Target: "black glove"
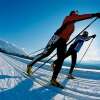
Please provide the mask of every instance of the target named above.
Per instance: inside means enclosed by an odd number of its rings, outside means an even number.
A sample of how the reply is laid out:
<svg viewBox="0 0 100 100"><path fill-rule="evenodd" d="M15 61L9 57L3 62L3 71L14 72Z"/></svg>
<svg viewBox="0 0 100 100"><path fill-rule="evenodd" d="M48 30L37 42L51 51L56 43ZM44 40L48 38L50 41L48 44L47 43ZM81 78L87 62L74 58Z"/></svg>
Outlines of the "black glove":
<svg viewBox="0 0 100 100"><path fill-rule="evenodd" d="M100 13L96 13L96 15L95 13L96 17L100 18Z"/></svg>
<svg viewBox="0 0 100 100"><path fill-rule="evenodd" d="M90 37L94 38L96 37L96 34L95 34Z"/></svg>

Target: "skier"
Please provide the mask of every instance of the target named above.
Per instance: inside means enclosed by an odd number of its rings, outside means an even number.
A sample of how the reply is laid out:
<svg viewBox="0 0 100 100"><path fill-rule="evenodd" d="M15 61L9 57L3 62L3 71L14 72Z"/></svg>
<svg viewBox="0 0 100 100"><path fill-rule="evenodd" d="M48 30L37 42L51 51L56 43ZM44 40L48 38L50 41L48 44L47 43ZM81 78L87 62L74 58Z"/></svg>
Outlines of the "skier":
<svg viewBox="0 0 100 100"><path fill-rule="evenodd" d="M82 35L78 35L75 40L70 46L68 50L65 55L65 58L69 57L70 55L72 59L71 67L67 78L70 79L74 79L74 76L72 74L73 71L77 60L77 54L80 50L84 42L90 40L91 38L95 38L97 36L95 34L91 36L88 36L88 32L86 31L84 31ZM57 65L56 66L57 60L55 60L52 65L53 69L55 69Z"/></svg>
<svg viewBox="0 0 100 100"><path fill-rule="evenodd" d="M63 60L64 62L64 58L66 51L66 43L69 39L74 30L74 26L75 22L76 22L92 18L96 17L100 17L100 13L87 14L79 15L77 11L70 11L72 12L68 15L70 16L66 16L61 27L57 30L49 41L43 52L37 55L33 58L32 62L30 62L27 66L27 71L28 75L31 75L32 71L31 70L33 65L38 61L50 55L54 50L55 49L57 48L57 55L58 59L57 68L55 68L55 69L52 76L51 83L51 84L56 86L60 86L60 84L56 79L58 75L58 74L60 71L62 64Z"/></svg>

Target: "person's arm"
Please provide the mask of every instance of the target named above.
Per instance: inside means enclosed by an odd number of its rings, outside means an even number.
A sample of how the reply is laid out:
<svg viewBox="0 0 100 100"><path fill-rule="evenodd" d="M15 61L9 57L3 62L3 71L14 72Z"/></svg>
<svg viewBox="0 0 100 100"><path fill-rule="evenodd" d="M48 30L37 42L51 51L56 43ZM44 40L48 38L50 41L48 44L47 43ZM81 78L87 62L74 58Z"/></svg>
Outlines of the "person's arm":
<svg viewBox="0 0 100 100"><path fill-rule="evenodd" d="M100 17L100 13L95 13L93 14L85 14L81 15L69 16L68 20L66 21L71 22L73 22L80 21L88 19L95 17L99 17L98 18Z"/></svg>
<svg viewBox="0 0 100 100"><path fill-rule="evenodd" d="M84 40L87 41L91 39L91 38L95 38L97 36L95 34L91 36L89 36Z"/></svg>
<svg viewBox="0 0 100 100"><path fill-rule="evenodd" d="M98 17L97 16L96 14L85 14L81 15L78 15L73 18L74 21L79 21L89 19L94 17Z"/></svg>

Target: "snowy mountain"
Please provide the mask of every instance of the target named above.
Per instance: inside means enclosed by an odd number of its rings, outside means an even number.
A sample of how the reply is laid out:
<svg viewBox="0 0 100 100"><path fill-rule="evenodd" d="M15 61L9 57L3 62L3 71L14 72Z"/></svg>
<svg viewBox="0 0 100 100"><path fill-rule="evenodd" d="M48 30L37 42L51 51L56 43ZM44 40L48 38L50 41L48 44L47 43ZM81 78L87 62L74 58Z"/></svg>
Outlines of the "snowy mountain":
<svg viewBox="0 0 100 100"><path fill-rule="evenodd" d="M28 59L32 60L34 58L32 57L31 57L27 54L26 53L23 49L20 49L14 45L5 41L0 40L0 52L2 52L6 54L12 55L18 57L26 59Z"/></svg>
<svg viewBox="0 0 100 100"><path fill-rule="evenodd" d="M0 40L0 48L9 52L14 53L21 54L22 55L26 55L26 53L22 50L24 49L20 49L14 45L6 41Z"/></svg>

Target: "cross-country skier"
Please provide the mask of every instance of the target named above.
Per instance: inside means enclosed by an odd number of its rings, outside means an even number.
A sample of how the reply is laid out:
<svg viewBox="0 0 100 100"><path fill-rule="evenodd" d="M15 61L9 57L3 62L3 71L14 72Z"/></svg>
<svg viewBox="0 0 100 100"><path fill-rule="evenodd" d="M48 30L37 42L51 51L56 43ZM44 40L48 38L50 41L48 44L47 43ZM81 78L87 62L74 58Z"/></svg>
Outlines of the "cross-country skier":
<svg viewBox="0 0 100 100"><path fill-rule="evenodd" d="M91 36L88 36L88 32L86 31L84 31L82 35L78 35L75 40L70 46L68 50L65 55L65 58L69 57L70 55L72 59L72 61L70 69L68 76L68 79L74 79L73 75L72 74L73 71L77 60L77 54L80 50L84 42L90 40L91 38L95 38L97 36L95 34ZM55 60L52 65L53 69L58 68L56 67L57 65L56 64L58 60Z"/></svg>
<svg viewBox="0 0 100 100"><path fill-rule="evenodd" d="M28 75L31 75L32 71L31 70L33 65L38 61L48 56L57 48L57 55L58 59L57 68L55 68L55 69L52 76L51 83L51 84L56 86L60 86L59 82L56 80L59 72L60 72L62 64L62 63L64 60L65 53L66 49L66 43L69 39L74 30L74 25L76 22L92 18L96 17L100 17L100 13L87 14L79 15L77 11L70 11L72 12L68 15L70 16L66 16L63 22L61 27L57 30L49 41L43 52L35 56L33 60L27 65L27 71Z"/></svg>

